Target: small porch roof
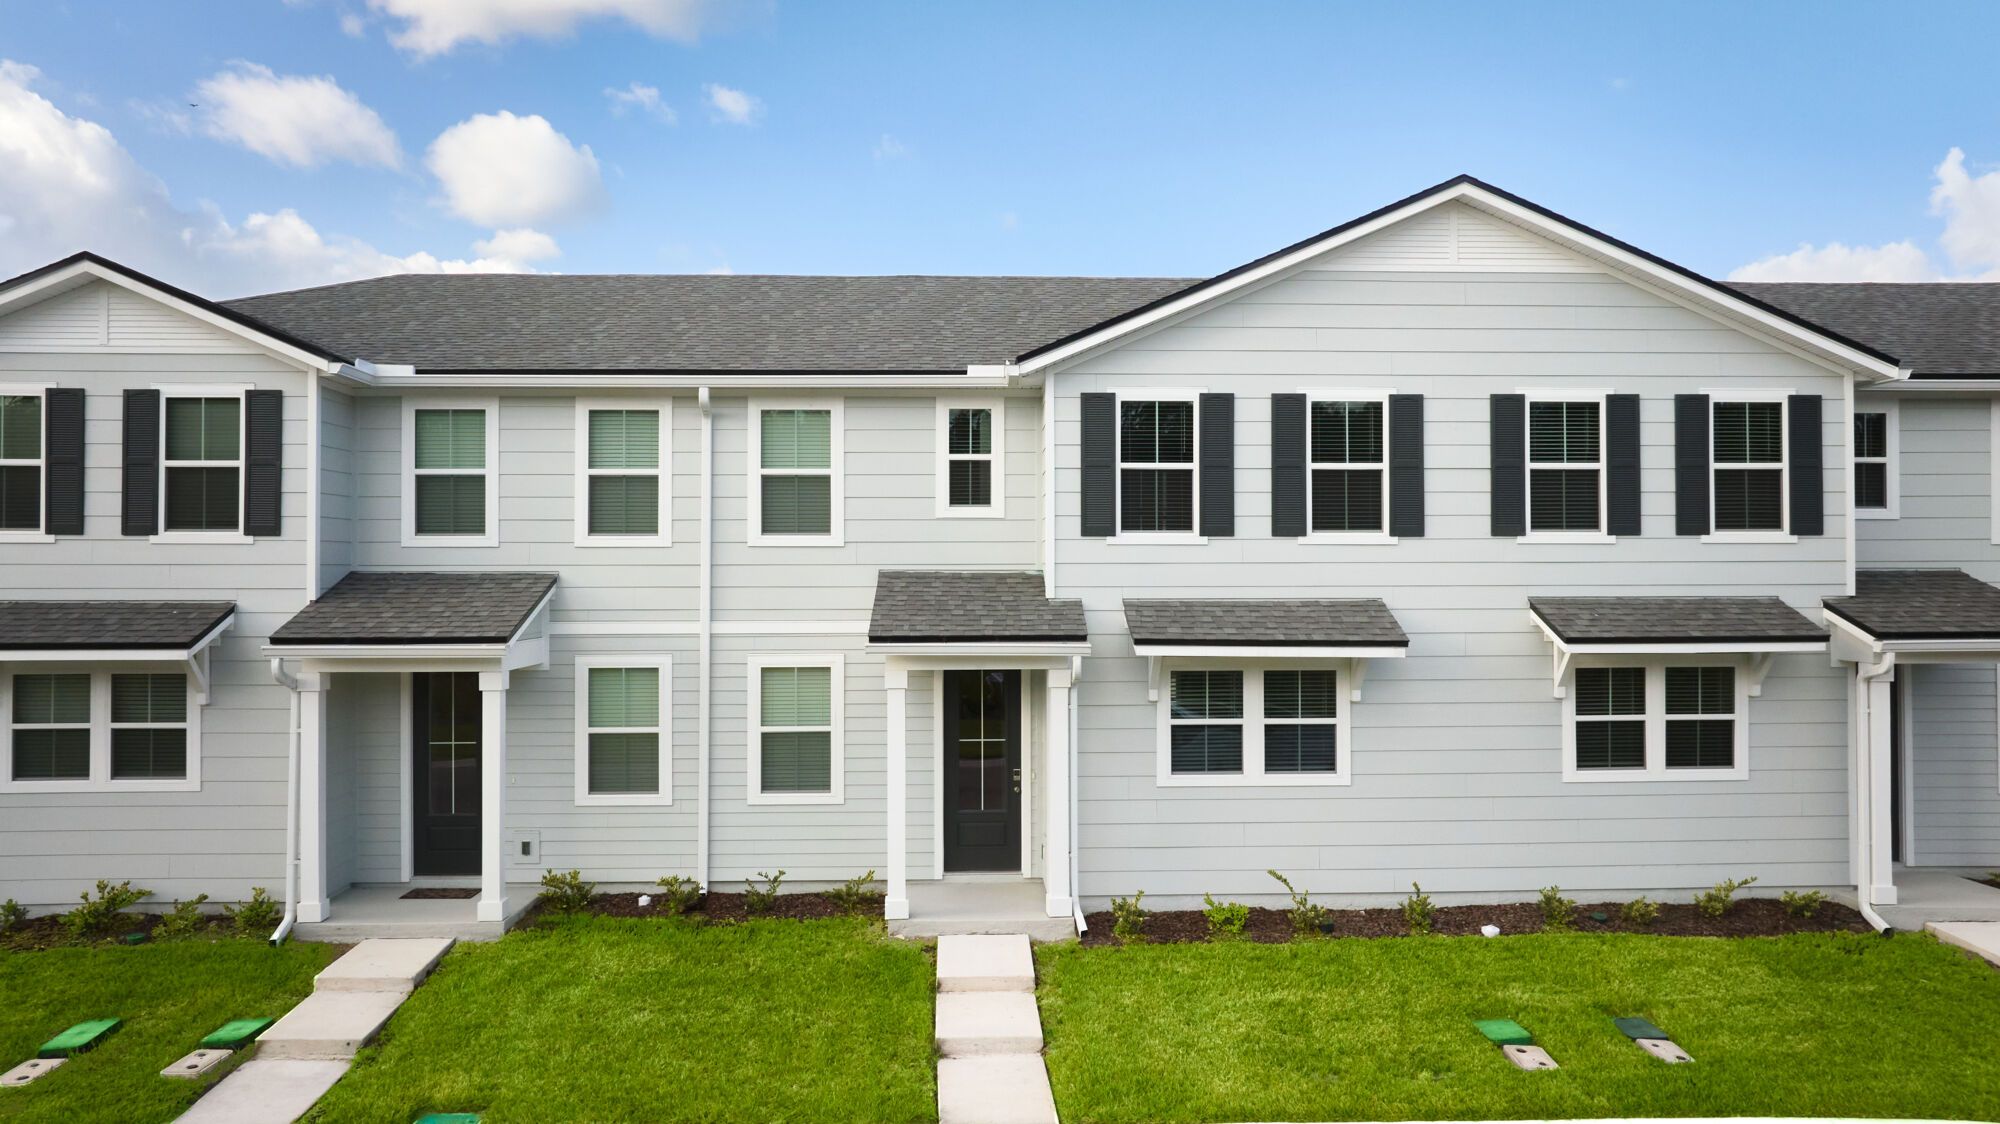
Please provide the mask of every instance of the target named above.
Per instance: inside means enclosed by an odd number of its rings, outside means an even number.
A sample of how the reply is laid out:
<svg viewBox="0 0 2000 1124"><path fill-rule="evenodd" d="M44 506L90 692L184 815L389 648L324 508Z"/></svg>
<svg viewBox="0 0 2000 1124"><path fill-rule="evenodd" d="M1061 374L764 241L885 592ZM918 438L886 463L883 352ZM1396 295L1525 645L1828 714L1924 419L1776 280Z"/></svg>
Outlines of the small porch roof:
<svg viewBox="0 0 2000 1124"><path fill-rule="evenodd" d="M1856 573L1856 594L1825 599L1826 618L1835 631L1835 657L1885 667L1896 660L1928 662L1983 662L2000 660L2000 589L1953 568L1928 570L1864 570Z"/></svg>
<svg viewBox="0 0 2000 1124"><path fill-rule="evenodd" d="M0 601L0 658L12 660L51 659L115 659L122 653L144 653L127 659L185 659L232 623L235 605L229 601Z"/></svg>
<svg viewBox="0 0 2000 1124"><path fill-rule="evenodd" d="M931 571L883 570L878 575L868 634L870 648L889 652L942 654L1003 649L1015 654L1061 656L1088 653L1089 639L1081 600L1047 598L1042 575L1031 571Z"/></svg>
<svg viewBox="0 0 2000 1124"><path fill-rule="evenodd" d="M1769 645L1784 645L1784 650L1821 650L1827 641L1827 632L1777 597L1542 597L1529 599L1530 612L1552 641L1575 650L1630 651L1658 648L1714 648L1718 645L1773 650Z"/></svg>
<svg viewBox="0 0 2000 1124"><path fill-rule="evenodd" d="M432 659L461 657L501 659L507 669L546 660L546 629L541 622L557 581L556 574L513 572L356 572L349 575L274 631L265 649L266 656L329 659ZM542 650L516 660L526 641L537 641Z"/></svg>
<svg viewBox="0 0 2000 1124"><path fill-rule="evenodd" d="M1230 655L1241 649L1254 649L1259 655L1319 657L1400 657L1406 654L1409 638L1381 599L1127 599L1122 604L1135 653L1142 655Z"/></svg>

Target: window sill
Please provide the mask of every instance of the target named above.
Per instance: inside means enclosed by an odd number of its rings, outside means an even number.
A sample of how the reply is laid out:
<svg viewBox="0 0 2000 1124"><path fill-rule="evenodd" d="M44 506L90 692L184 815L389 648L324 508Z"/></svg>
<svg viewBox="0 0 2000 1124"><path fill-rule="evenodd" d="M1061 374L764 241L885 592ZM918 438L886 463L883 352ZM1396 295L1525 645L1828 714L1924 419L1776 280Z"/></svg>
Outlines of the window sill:
<svg viewBox="0 0 2000 1124"><path fill-rule="evenodd" d="M672 794L668 792L655 794L577 794L573 800L576 807L654 807L669 806L673 803Z"/></svg>
<svg viewBox="0 0 2000 1124"><path fill-rule="evenodd" d="M1298 543L1310 545L1396 545L1399 541L1399 537L1383 532L1314 532L1297 538Z"/></svg>
<svg viewBox="0 0 2000 1124"><path fill-rule="evenodd" d="M750 535L746 544L753 547L839 547L844 545L843 536L831 534L821 535L767 535L759 533Z"/></svg>
<svg viewBox="0 0 2000 1124"><path fill-rule="evenodd" d="M500 544L495 536L427 535L411 534L403 537L402 546L411 548L428 547L495 548Z"/></svg>
<svg viewBox="0 0 2000 1124"><path fill-rule="evenodd" d="M17 544L51 544L57 541L56 536L36 531L10 530L0 532L0 543Z"/></svg>
<svg viewBox="0 0 2000 1124"><path fill-rule="evenodd" d="M943 519L995 519L1004 518L1004 510L998 507L989 505L980 507L962 507L940 506L936 512L936 517Z"/></svg>
<svg viewBox="0 0 2000 1124"><path fill-rule="evenodd" d="M1863 520L1894 520L1900 518L1899 510L1893 508L1855 508L1855 518Z"/></svg>
<svg viewBox="0 0 2000 1124"><path fill-rule="evenodd" d="M1206 536L1190 532L1125 532L1102 540L1111 545L1206 545L1209 541Z"/></svg>
<svg viewBox="0 0 2000 1124"><path fill-rule="evenodd" d="M215 532L179 531L155 534L149 537L149 542L157 544L218 545L236 545L249 544L255 541L252 537L236 532Z"/></svg>
<svg viewBox="0 0 2000 1124"><path fill-rule="evenodd" d="M0 793L13 794L46 793L50 794L99 793L118 793L199 792L201 788L200 780L72 780L26 781L19 780L0 782Z"/></svg>
<svg viewBox="0 0 2000 1124"><path fill-rule="evenodd" d="M656 548L670 547L673 542L665 535L644 536L586 535L576 538L574 545L580 548Z"/></svg>
<svg viewBox="0 0 2000 1124"><path fill-rule="evenodd" d="M1563 779L1565 783L1631 783L1638 782L1671 783L1681 782L1748 781L1748 767L1723 769L1646 769L1566 770Z"/></svg>
<svg viewBox="0 0 2000 1124"><path fill-rule="evenodd" d="M839 805L844 803L843 795L836 793L788 793L768 794L752 792L746 796L746 803L753 805Z"/></svg>
<svg viewBox="0 0 2000 1124"><path fill-rule="evenodd" d="M1700 541L1704 543L1727 544L1785 544L1798 542L1798 536L1782 532L1770 531L1748 531L1746 532L1715 532L1702 536Z"/></svg>
<svg viewBox="0 0 2000 1124"><path fill-rule="evenodd" d="M1618 537L1600 532L1532 532L1516 538L1517 543L1526 544L1612 544L1618 542Z"/></svg>
<svg viewBox="0 0 2000 1124"><path fill-rule="evenodd" d="M1326 774L1288 774L1284 775L1264 774L1163 774L1155 777L1159 787L1182 788L1208 787L1221 788L1308 788L1351 785L1351 773L1341 772Z"/></svg>

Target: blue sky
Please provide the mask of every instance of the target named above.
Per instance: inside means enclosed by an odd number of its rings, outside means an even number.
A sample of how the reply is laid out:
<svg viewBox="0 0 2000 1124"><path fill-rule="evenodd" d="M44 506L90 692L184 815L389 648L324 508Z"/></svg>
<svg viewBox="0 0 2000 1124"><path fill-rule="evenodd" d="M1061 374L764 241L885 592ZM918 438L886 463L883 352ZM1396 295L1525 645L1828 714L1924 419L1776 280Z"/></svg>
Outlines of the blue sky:
<svg viewBox="0 0 2000 1124"><path fill-rule="evenodd" d="M679 0L496 0L471 24L446 0L104 4L9 4L0 51L0 275L88 246L218 297L402 268L511 267L562 271L1210 274L1460 172L1469 172L1703 272L1723 276L1767 258L1756 276L1906 279L2000 275L2000 95L1990 78L2000 5L1696 4L822 3Z"/></svg>

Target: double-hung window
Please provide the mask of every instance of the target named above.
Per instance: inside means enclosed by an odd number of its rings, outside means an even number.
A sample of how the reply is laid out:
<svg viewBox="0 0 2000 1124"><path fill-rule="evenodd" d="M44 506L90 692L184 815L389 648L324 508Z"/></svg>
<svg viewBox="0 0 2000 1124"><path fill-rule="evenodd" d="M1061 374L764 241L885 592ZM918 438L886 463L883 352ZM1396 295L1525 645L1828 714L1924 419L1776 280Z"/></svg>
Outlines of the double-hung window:
<svg viewBox="0 0 2000 1124"><path fill-rule="evenodd" d="M1577 770L1643 770L1646 766L1646 669L1642 667L1580 667L1575 671L1574 732L1574 757Z"/></svg>
<svg viewBox="0 0 2000 1124"><path fill-rule="evenodd" d="M1387 524L1385 479L1387 454L1385 411L1387 396L1385 392L1362 400L1310 396L1308 421L1310 530L1314 535L1386 531Z"/></svg>
<svg viewBox="0 0 2000 1124"><path fill-rule="evenodd" d="M243 501L242 394L223 396L182 395L167 389L163 394L163 525L165 532L240 532Z"/></svg>
<svg viewBox="0 0 2000 1124"><path fill-rule="evenodd" d="M199 712L186 673L149 671L144 668L83 670L45 665L0 676L0 789L17 792L72 792L135 789L190 791L198 789Z"/></svg>
<svg viewBox="0 0 2000 1124"><path fill-rule="evenodd" d="M971 401L941 398L938 403L938 424L941 446L937 481L938 515L948 517L1004 515L1003 405L999 399Z"/></svg>
<svg viewBox="0 0 2000 1124"><path fill-rule="evenodd" d="M1193 534L1198 524L1195 452L1197 445L1197 395L1191 392L1169 396L1156 392L1139 392L1118 398L1118 533L1123 534L1173 533Z"/></svg>
<svg viewBox="0 0 2000 1124"><path fill-rule="evenodd" d="M496 400L405 400L403 431L405 455L403 522L405 545L497 546L498 473L496 469L498 409Z"/></svg>
<svg viewBox="0 0 2000 1124"><path fill-rule="evenodd" d="M577 545L667 545L670 519L666 489L671 406L611 400L581 400L577 403L578 507Z"/></svg>
<svg viewBox="0 0 2000 1124"><path fill-rule="evenodd" d="M1160 706L1158 782L1170 786L1347 784L1345 715L1337 694L1346 669L1323 665L1270 667L1225 665L1196 660L1192 665L1166 669Z"/></svg>
<svg viewBox="0 0 2000 1124"><path fill-rule="evenodd" d="M1530 535L1574 533L1602 533L1604 526L1603 394L1595 391L1557 397L1530 390L1527 394L1527 472L1528 528Z"/></svg>
<svg viewBox="0 0 2000 1124"><path fill-rule="evenodd" d="M1169 731L1171 768L1175 774L1242 774L1244 763L1244 671L1232 670L1173 670L1170 675Z"/></svg>
<svg viewBox="0 0 2000 1124"><path fill-rule="evenodd" d="M187 755L188 691L185 674L123 673L110 676L110 716L111 776L113 780L174 780L186 777Z"/></svg>
<svg viewBox="0 0 2000 1124"><path fill-rule="evenodd" d="M1898 411L1895 403L1887 403L1854 413L1854 502L1857 516L1863 518L1895 518L1898 510Z"/></svg>
<svg viewBox="0 0 2000 1124"><path fill-rule="evenodd" d="M15 674L11 681L11 781L47 781L88 780L91 775L93 687L90 673Z"/></svg>
<svg viewBox="0 0 2000 1124"><path fill-rule="evenodd" d="M1714 532L1721 534L1736 532L1783 533L1787 528L1787 468L1784 402L1782 396L1753 399L1714 398L1711 404Z"/></svg>
<svg viewBox="0 0 2000 1124"><path fill-rule="evenodd" d="M1336 673L1328 668L1284 670L1270 669L1262 671L1263 753L1265 774L1321 774L1337 772L1337 741L1338 701L1336 695Z"/></svg>
<svg viewBox="0 0 2000 1124"><path fill-rule="evenodd" d="M0 532L39 532L43 529L44 459L44 397L40 394L0 392Z"/></svg>
<svg viewBox="0 0 2000 1124"><path fill-rule="evenodd" d="M671 660L666 656L619 656L579 658L576 667L577 746L576 803L580 805L663 805L671 803Z"/></svg>
<svg viewBox="0 0 2000 1124"><path fill-rule="evenodd" d="M749 661L750 711L755 724L751 732L751 782L749 803L840 803L843 798L842 704L843 662L840 656L802 657L789 655Z"/></svg>
<svg viewBox="0 0 2000 1124"><path fill-rule="evenodd" d="M1739 779L1747 778L1747 680L1739 664L1729 658L1691 656L1623 658L1606 656L1571 668L1565 694L1564 777L1572 781Z"/></svg>
<svg viewBox="0 0 2000 1124"><path fill-rule="evenodd" d="M1664 668L1665 712L1665 766L1669 769L1727 769L1734 768L1737 716L1736 668L1730 666L1671 666Z"/></svg>
<svg viewBox="0 0 2000 1124"><path fill-rule="evenodd" d="M841 402L833 401L752 401L752 454L757 468L752 484L752 545L841 545L843 533Z"/></svg>

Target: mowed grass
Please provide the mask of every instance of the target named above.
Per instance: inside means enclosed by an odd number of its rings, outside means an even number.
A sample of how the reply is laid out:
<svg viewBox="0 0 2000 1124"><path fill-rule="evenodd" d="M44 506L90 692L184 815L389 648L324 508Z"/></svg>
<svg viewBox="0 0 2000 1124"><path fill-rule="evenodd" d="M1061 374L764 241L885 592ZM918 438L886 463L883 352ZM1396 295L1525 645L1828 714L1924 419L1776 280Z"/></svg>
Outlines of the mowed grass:
<svg viewBox="0 0 2000 1124"><path fill-rule="evenodd" d="M682 921L582 917L512 934L495 943L458 945L395 1015L381 1038L307 1118L322 1123L411 1121L428 1112L478 1112L486 1123L577 1121L925 1121L935 1119L932 959L923 947L893 940L861 921L763 921L709 928Z"/></svg>
<svg viewBox="0 0 2000 1124"><path fill-rule="evenodd" d="M147 1124L172 1120L189 1106L206 1083L160 1077L157 1072L193 1049L199 1039L235 1016L280 1016L312 991L312 977L332 959L327 946L294 943L275 949L256 939L183 941L128 947L68 948L26 952L0 951L0 1070L32 1057L41 1044L71 1025L91 1018L120 1017L127 1021L101 1045L24 1088L0 1089L0 1120L13 1124L40 1122L114 1121Z"/></svg>
<svg viewBox="0 0 2000 1124"><path fill-rule="evenodd" d="M1066 1122L1468 1119L1684 1116L1790 1116L2000 1119L2000 971L1921 935L1808 934L1766 940L1568 934L1502 938L1345 939L1265 946L1242 943L1114 948L1044 947L1039 953L1041 1011L1056 1103ZM1562 1067L1557 1072L1517 1072L1471 1025L1485 1017L1513 1018L1530 1030ZM1640 1052L1609 1021L1628 1014L1650 1018L1689 1052L1695 1063L1671 1067Z"/></svg>

